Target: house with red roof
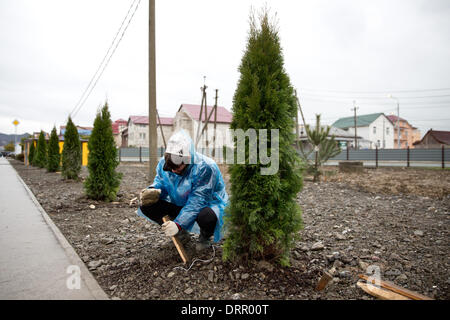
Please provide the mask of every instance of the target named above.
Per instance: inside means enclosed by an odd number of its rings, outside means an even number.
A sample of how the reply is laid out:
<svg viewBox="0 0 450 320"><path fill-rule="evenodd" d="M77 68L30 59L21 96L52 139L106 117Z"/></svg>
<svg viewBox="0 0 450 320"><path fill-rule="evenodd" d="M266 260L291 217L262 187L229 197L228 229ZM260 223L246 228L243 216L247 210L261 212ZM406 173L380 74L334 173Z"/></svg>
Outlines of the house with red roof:
<svg viewBox="0 0 450 320"><path fill-rule="evenodd" d="M398 130L400 130L400 149L413 148L415 147L414 142L419 141L421 134L419 129L411 125L407 120L394 115L390 115L386 117L393 123L394 127L394 148L398 148Z"/></svg>
<svg viewBox="0 0 450 320"><path fill-rule="evenodd" d="M208 123L201 137L197 146L199 148L213 148L214 144L216 148L222 148L224 145L229 146L233 146L231 139L227 131L230 127L232 119L232 114L225 107L217 106L217 113L211 113L215 107L211 106L208 106L202 110L201 105L182 104L179 108L173 121L174 133L182 129L188 132L194 142L195 142L197 135L202 132L207 122ZM215 142L213 138L215 135Z"/></svg>
<svg viewBox="0 0 450 320"><path fill-rule="evenodd" d="M122 119L119 119L112 123L112 126L113 136L117 147L121 147L122 145L122 131L127 128L127 126L128 122L126 120Z"/></svg>
<svg viewBox="0 0 450 320"><path fill-rule="evenodd" d="M450 148L450 131L438 131L431 129L424 135L424 136L421 140L414 142L415 149L416 148L427 149L442 148L442 147L446 148Z"/></svg>
<svg viewBox="0 0 450 320"><path fill-rule="evenodd" d="M214 142L213 138L214 134L214 121L215 123L216 148L221 148L225 145L233 146L230 138L227 134L232 118L232 113L225 108L218 106L217 113L211 113L214 108L213 106L208 106L202 110L201 105L182 104L179 108L174 118L166 117L160 117L157 121L158 126L157 131L158 138L157 143L158 148L164 148L164 141L167 143L173 133L183 129L190 135L193 141L199 132L203 130L208 118L209 118L208 124L197 147L213 147ZM121 147L148 147L148 123L149 125L148 116L130 116L127 123L127 127L122 132L122 138ZM162 128L163 136L161 133Z"/></svg>
<svg viewBox="0 0 450 320"><path fill-rule="evenodd" d="M149 141L148 137L149 131L149 121L148 116L130 116L127 122L127 127L122 131L121 136L121 147L149 147ZM163 117L158 118L161 122L161 126L160 128L158 121L157 134L157 148L164 148L164 139L167 143L168 138L172 135L172 128L173 118ZM161 134L161 127L162 129L163 135Z"/></svg>

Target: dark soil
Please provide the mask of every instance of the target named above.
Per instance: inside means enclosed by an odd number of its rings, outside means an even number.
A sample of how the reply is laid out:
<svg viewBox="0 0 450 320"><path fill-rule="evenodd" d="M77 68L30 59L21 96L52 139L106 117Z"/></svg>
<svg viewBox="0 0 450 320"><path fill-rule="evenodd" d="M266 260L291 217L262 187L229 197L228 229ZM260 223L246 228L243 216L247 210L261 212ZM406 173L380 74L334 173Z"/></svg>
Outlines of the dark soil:
<svg viewBox="0 0 450 320"><path fill-rule="evenodd" d="M117 201L108 203L89 200L84 194L82 182L64 181L59 173L48 173L43 169L24 166L21 162L9 160L46 211L91 271L100 285L111 298L130 299L282 299L374 299L356 286L358 275L365 272L368 266L379 266L382 279L392 281L399 285L436 299L450 299L450 264L449 255L450 197L449 193L450 171L428 170L368 169L362 174L340 174L336 168L327 169L326 181L314 184L306 179L303 190L297 197L303 209L304 228L301 232L301 240L291 252L291 267L281 267L273 263L261 262L250 266L223 263L221 243L199 255L193 250L194 238L187 248L192 260L201 258L187 271L170 239L166 238L159 227L136 215L137 206L130 206L130 200L137 196L139 191L148 185L148 167L143 164L121 164L118 168L123 177ZM314 291L323 270L330 270L333 266L336 271L333 279L323 291ZM393 180L408 187L389 189ZM82 180L88 172L83 168Z"/></svg>

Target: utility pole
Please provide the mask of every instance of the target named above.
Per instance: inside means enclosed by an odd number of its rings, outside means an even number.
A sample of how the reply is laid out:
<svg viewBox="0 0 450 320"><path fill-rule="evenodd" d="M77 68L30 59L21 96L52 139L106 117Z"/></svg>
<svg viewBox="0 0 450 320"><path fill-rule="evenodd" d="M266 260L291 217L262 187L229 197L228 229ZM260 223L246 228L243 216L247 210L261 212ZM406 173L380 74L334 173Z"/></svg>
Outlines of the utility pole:
<svg viewBox="0 0 450 320"><path fill-rule="evenodd" d="M300 143L299 138L300 140L299 129L299 121L298 117L299 107L297 104L295 119L296 131L296 147L298 152L300 150L300 146L299 145ZM297 90L295 90L295 96L298 104Z"/></svg>
<svg viewBox="0 0 450 320"><path fill-rule="evenodd" d="M397 101L397 134L397 147L399 150L401 146L400 143L400 133L399 118L400 120L399 113L399 99L391 94L389 94L388 97Z"/></svg>
<svg viewBox="0 0 450 320"><path fill-rule="evenodd" d="M214 125L213 142L213 150L212 157L215 158L216 139L216 133L217 115L217 107L218 93L218 89L216 89L215 101L214 112Z"/></svg>
<svg viewBox="0 0 450 320"><path fill-rule="evenodd" d="M399 118L400 120L399 113L399 101L397 98L397 126L398 142L398 149L402 148L401 147L400 142L400 133Z"/></svg>
<svg viewBox="0 0 450 320"><path fill-rule="evenodd" d="M297 90L295 90L295 95L297 102L298 108L300 112L302 119L305 130L306 128L306 123L302 110L301 105L298 98L297 94Z"/></svg>
<svg viewBox="0 0 450 320"><path fill-rule="evenodd" d="M15 127L14 145L14 153L16 152L17 136L17 127L19 124L19 122L16 118L13 122L13 124Z"/></svg>
<svg viewBox="0 0 450 320"><path fill-rule="evenodd" d="M354 100L353 103L354 108L350 110L354 111L354 118L355 134L355 143L354 145L355 149L358 149L357 138L357 121L356 110L360 108L358 108L356 107L355 102Z"/></svg>
<svg viewBox="0 0 450 320"><path fill-rule="evenodd" d="M149 0L149 177L151 184L155 177L158 157L157 154L157 124L156 117L157 119L156 104L156 63L155 40L155 0Z"/></svg>
<svg viewBox="0 0 450 320"><path fill-rule="evenodd" d="M161 135L163 140L165 150L167 148L167 144L166 143L164 134L161 121L160 118L159 113L157 110L158 125L160 128Z"/></svg>
<svg viewBox="0 0 450 320"><path fill-rule="evenodd" d="M204 105L205 109L205 117L206 119L207 109L207 105L206 90L207 88L205 79L207 78L205 76L204 79L204 86L199 89L202 91L202 98L200 111L199 120L199 124L197 128L197 132L195 140L195 147L197 147L202 133L200 133L200 129L202 125L203 107Z"/></svg>

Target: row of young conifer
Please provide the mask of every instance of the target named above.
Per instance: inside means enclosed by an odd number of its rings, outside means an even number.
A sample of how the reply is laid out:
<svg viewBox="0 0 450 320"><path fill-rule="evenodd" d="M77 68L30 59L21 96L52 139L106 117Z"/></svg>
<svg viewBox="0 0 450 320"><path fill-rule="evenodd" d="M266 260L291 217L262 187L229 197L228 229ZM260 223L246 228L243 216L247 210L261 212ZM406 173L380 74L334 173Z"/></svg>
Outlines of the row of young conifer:
<svg viewBox="0 0 450 320"><path fill-rule="evenodd" d="M246 49L239 67L240 76L233 100L233 117L230 129L241 129L245 131L251 128L279 129L279 171L272 175L260 175L260 168L264 166L260 161L255 165L234 164L229 166L231 189L230 202L226 210L225 221L227 236L223 245L223 260L236 261L264 260L277 262L287 267L290 262L290 250L299 238L299 232L303 226L301 209L296 200L303 185L301 160L294 148L295 138L293 131L297 109L294 90L287 72L284 67L284 59L276 22L271 19L266 8L257 19L253 13L250 17L250 30L248 36ZM121 178L115 171L117 164L117 151L113 145L111 123L106 104L95 120L93 132L89 140L89 156L88 163L89 175L84 184L88 196L97 199L111 199L115 197ZM76 129L69 118L62 157L62 173L67 178L76 178L81 164L81 150ZM32 162L39 165L42 157L39 149Z"/></svg>
<svg viewBox="0 0 450 320"><path fill-rule="evenodd" d="M94 122L94 127L88 142L89 155L88 156L88 170L89 174L84 183L84 188L87 196L92 199L99 200L113 201L116 197L122 176L115 170L119 163L117 156L117 151L113 136L111 119L107 102L98 113ZM82 166L82 145L78 131L70 116L69 116L64 135L64 143L62 153L60 153L59 140L55 126L53 129L47 144L45 136L41 130L36 146L32 142L29 151L29 164L41 168L46 168L48 172L54 172L61 171L62 177L66 179L79 180Z"/></svg>

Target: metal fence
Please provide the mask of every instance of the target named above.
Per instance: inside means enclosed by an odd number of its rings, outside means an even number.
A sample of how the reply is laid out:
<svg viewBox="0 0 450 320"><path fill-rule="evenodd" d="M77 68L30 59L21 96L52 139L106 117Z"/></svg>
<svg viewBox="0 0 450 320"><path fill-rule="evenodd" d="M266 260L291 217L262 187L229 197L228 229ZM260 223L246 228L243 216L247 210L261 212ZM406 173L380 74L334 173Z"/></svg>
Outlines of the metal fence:
<svg viewBox="0 0 450 320"><path fill-rule="evenodd" d="M395 165L403 165L407 167L414 166L424 166L428 164L431 166L441 166L443 169L446 165L446 162L450 162L450 149L443 147L439 149L372 149L360 150L348 149L344 150L338 155L328 160L330 164L337 161L355 161L372 162L376 166L381 165L389 165L389 163Z"/></svg>
<svg viewBox="0 0 450 320"><path fill-rule="evenodd" d="M123 147L119 148L118 157L120 162L145 162L149 161L149 148L143 147L127 148L129 147ZM224 162L223 148L216 148L214 156L215 160L220 163ZM198 148L197 151L209 157L213 157L213 148ZM165 148L158 148L157 156L161 158L164 154Z"/></svg>
<svg viewBox="0 0 450 320"><path fill-rule="evenodd" d="M450 158L450 148L432 149L408 149L370 149L360 150L350 149L342 150L342 152L328 161L327 164L332 165L337 165L339 161L363 161L365 166L404 166L408 167L413 166L438 166L444 168L449 166ZM147 162L149 159L149 148L140 147L136 148L119 148L119 161L124 162L128 161L137 162ZM225 163L223 148L216 148L214 158L219 163ZM197 151L207 156L212 157L213 152L213 148L199 148ZM164 148L158 148L158 157L164 156ZM309 159L314 159L314 153L310 153Z"/></svg>

